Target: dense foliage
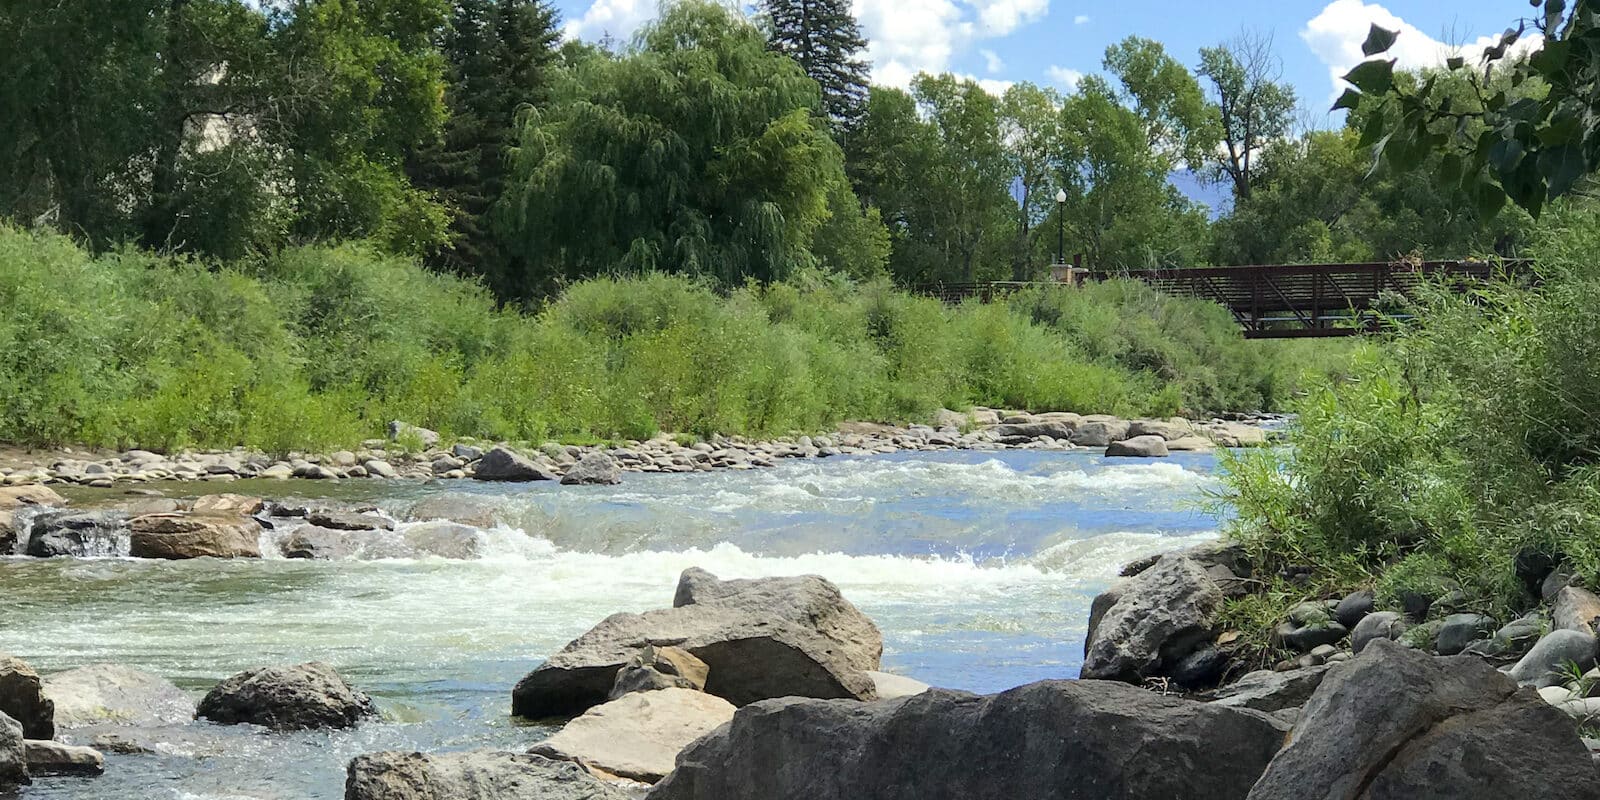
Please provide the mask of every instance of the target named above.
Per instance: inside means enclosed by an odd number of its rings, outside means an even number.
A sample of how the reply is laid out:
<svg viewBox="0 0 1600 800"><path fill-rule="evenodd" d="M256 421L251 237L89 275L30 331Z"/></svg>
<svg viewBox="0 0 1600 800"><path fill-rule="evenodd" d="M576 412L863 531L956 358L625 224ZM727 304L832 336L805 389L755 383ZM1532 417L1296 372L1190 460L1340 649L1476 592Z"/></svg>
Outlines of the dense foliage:
<svg viewBox="0 0 1600 800"><path fill-rule="evenodd" d="M1600 167L1600 92L1600 12L1590 0L1529 0L1535 14L1509 29L1471 65L1463 55L1449 59L1447 71L1469 85L1470 92L1438 91L1448 76L1438 74L1416 85L1396 79L1393 59L1376 58L1361 63L1344 77L1351 85L1334 108L1354 108L1376 98L1384 113L1371 119L1362 143L1373 145L1385 160L1402 169L1411 169L1431 156L1442 157L1436 174L1443 186L1472 195L1482 215L1491 216L1510 200L1536 218L1547 203L1572 191ZM1374 25L1362 49L1369 58L1390 51L1401 34ZM1524 57L1516 57L1514 47L1531 30L1541 37L1538 48Z"/></svg>
<svg viewBox="0 0 1600 800"><path fill-rule="evenodd" d="M1591 307L1600 290L1593 254L1600 248L1600 205L1585 201L1553 207L1540 224L1532 250L1543 282L1530 290L1514 280L1465 296L1441 292L1423 302L1426 322L1407 328L1389 347L1368 349L1351 380L1318 388L1302 403L1291 450L1255 453L1230 463L1229 498L1240 514L1232 532L1274 568L1311 568L1314 584L1296 589L1296 597L1374 582L1389 603L1414 595L1433 600L1459 588L1463 604L1508 614L1538 602L1537 589L1517 580L1516 561L1535 554L1552 558L1593 586L1600 578L1600 427L1592 403L1600 389L1600 322Z"/></svg>
<svg viewBox="0 0 1600 800"><path fill-rule="evenodd" d="M1019 295L1010 303L955 307L899 292L882 280L861 285L810 269L781 282L718 294L699 281L658 274L581 282L535 317L499 309L477 284L355 246L290 248L270 257L227 265L120 250L94 256L64 237L0 227L0 441L35 444L66 442L159 448L247 445L276 451L350 444L379 434L396 417L458 436L521 440L645 437L657 432L777 434L826 428L843 419L927 419L938 407L972 404L1138 414L1279 406L1292 390L1307 351L1240 340L1226 311L1201 301L1179 300L1121 284Z"/></svg>
<svg viewBox="0 0 1600 800"><path fill-rule="evenodd" d="M24 2L0 8L0 70L0 214L17 224L61 229L102 252L127 244L226 259L266 257L303 244L363 240L384 253L419 256L436 270L479 277L500 302L534 307L586 277L656 271L708 278L722 291L816 267L865 279L884 273L899 284L1041 277L1057 259L1109 270L1225 263L1520 254L1531 218L1522 213L1491 219L1477 183L1436 192L1426 172L1450 173L1464 161L1446 153L1369 170L1371 134L1398 123L1397 100L1374 93L1349 101L1348 131L1295 132L1295 95L1279 80L1270 38L1242 36L1200 51L1193 71L1159 43L1133 36L1106 49L1100 72L1063 91L1020 82L997 96L969 78L916 75L905 89L867 85L860 26L836 0L768 0L753 19L708 0L676 0L626 44L560 42L558 17L547 0L165 0ZM1386 72L1385 85L1466 106L1503 87L1509 109L1547 108L1563 73L1516 82L1517 70L1553 68L1550 55L1478 78L1454 69L1417 75ZM1227 208L1207 209L1177 189L1175 175L1228 186ZM1466 121L1461 136L1501 130L1504 122L1488 111ZM1570 27L1571 53L1585 35Z"/></svg>

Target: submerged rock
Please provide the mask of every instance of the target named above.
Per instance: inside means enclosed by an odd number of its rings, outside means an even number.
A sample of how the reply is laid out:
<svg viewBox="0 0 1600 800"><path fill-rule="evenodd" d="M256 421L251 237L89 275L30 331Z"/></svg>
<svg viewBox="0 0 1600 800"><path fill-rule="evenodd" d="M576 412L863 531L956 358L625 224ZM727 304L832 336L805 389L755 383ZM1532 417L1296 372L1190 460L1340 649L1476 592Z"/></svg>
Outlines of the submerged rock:
<svg viewBox="0 0 1600 800"><path fill-rule="evenodd" d="M371 533L332 529L306 524L296 529L278 545L283 556L290 559L344 560L353 558L362 551L365 542L373 537Z"/></svg>
<svg viewBox="0 0 1600 800"><path fill-rule="evenodd" d="M553 758L584 763L616 776L649 783L658 781L672 770L678 754L691 743L730 720L735 715L735 706L720 698L690 689L668 688L656 691L632 693L589 709L548 739L535 745L529 752Z"/></svg>
<svg viewBox="0 0 1600 800"><path fill-rule="evenodd" d="M43 679L43 690L53 703L55 726L65 729L107 725L150 726L181 723L194 719L195 705L187 693L160 676L125 666L110 664L96 664L53 674Z"/></svg>
<svg viewBox="0 0 1600 800"><path fill-rule="evenodd" d="M358 756L348 765L344 799L349 800L628 800L628 795L600 781L576 764L554 761L540 756L486 751L448 753L382 752Z"/></svg>
<svg viewBox="0 0 1600 800"><path fill-rule="evenodd" d="M55 737L54 704L43 690L43 682L37 672L26 662L16 657L0 653L0 712L20 723L25 738L47 740Z"/></svg>
<svg viewBox="0 0 1600 800"><path fill-rule="evenodd" d="M419 501L407 512L406 519L414 521L448 521L485 529L494 527L499 523L496 515L502 504L498 499L477 495L451 494L438 494Z"/></svg>
<svg viewBox="0 0 1600 800"><path fill-rule="evenodd" d="M681 577L673 608L646 612L614 614L564 648L519 682L513 692L513 714L533 718L576 714L607 699L619 670L648 645L671 645L688 651L710 667L705 690L739 705L785 695L831 698L873 699L876 690L864 671L878 669L883 640L876 626L842 596L835 585L817 576L722 581L704 570L689 569Z"/></svg>
<svg viewBox="0 0 1600 800"><path fill-rule="evenodd" d="M349 685L331 666L318 662L294 666L262 668L239 673L225 680L209 691L198 706L197 716L223 724L250 723L278 730L354 727L361 720L376 716L376 709L370 697Z"/></svg>
<svg viewBox="0 0 1600 800"><path fill-rule="evenodd" d="M680 755L676 769L648 795L649 800L844 800L934 798L976 800L1142 800L1149 798L1242 798L1282 743L1285 725L1265 715L1160 695L1120 683L1083 680L1039 682L988 697L935 689L905 699L870 703L781 698L741 708L730 723L696 742Z"/></svg>
<svg viewBox="0 0 1600 800"><path fill-rule="evenodd" d="M322 510L307 513L306 519L309 524L328 529L350 531L394 530L394 522L376 514Z"/></svg>
<svg viewBox="0 0 1600 800"><path fill-rule="evenodd" d="M1348 800L1498 800L1517 798L1592 800L1600 797L1592 762L1571 721L1530 692L1518 692L1515 683L1478 658L1466 657L1433 657L1382 639L1370 643L1361 656L1331 673L1303 709L1293 735L1250 792L1248 800L1300 800L1307 797Z"/></svg>
<svg viewBox="0 0 1600 800"><path fill-rule="evenodd" d="M1181 555L1170 554L1162 556L1155 564L1116 587L1116 599L1094 623L1086 644L1086 653L1081 672L1081 677L1133 681L1158 673L1164 665L1174 665L1209 639L1215 615L1223 600L1222 591L1199 564Z"/></svg>
<svg viewBox="0 0 1600 800"><path fill-rule="evenodd" d="M518 454L503 446L496 446L488 452L477 462L473 476L476 480L520 482L554 480L555 476L532 460Z"/></svg>
<svg viewBox="0 0 1600 800"><path fill-rule="evenodd" d="M259 539L262 526L252 518L224 515L152 514L134 518L131 523L130 553L133 557L178 560L204 557L223 558L260 558Z"/></svg>

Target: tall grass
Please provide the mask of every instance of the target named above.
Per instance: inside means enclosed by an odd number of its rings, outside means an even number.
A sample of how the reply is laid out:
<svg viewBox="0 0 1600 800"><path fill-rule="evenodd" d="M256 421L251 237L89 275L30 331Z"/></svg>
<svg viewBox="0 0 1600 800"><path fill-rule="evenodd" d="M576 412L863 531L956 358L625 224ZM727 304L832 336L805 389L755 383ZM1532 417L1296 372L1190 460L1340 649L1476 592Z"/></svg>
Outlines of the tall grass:
<svg viewBox="0 0 1600 800"><path fill-rule="evenodd" d="M500 310L482 287L356 246L294 248L260 260L219 265L125 250L95 257L61 236L0 227L0 440L31 445L61 443L159 448L242 445L277 452L348 445L379 434L396 417L453 435L503 440L642 438L661 431L766 435L823 429L845 419L920 420L939 408L971 405L1147 415L1274 407L1291 391L1298 360L1261 344L1243 341L1225 311L1126 285L1034 292L1003 303L954 307L899 292L885 282L860 284L822 273L805 273L786 283L719 293L685 278L658 275L581 282L535 315Z"/></svg>

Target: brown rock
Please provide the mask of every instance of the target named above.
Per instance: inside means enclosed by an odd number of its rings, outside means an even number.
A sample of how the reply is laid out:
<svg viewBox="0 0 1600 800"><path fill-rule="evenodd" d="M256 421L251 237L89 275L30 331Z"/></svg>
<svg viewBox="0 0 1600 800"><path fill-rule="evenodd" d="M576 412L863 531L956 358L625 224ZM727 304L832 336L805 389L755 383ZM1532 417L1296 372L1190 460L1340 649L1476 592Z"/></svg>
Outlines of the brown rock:
<svg viewBox="0 0 1600 800"><path fill-rule="evenodd" d="M24 738L48 740L55 737L54 704L44 692L42 680L36 671L26 662L13 656L0 653L0 712L21 723Z"/></svg>
<svg viewBox="0 0 1600 800"><path fill-rule="evenodd" d="M152 558L176 560L203 557L228 558L259 558L260 525L252 519L233 516L170 514L154 514L137 517L130 521L130 555L137 558Z"/></svg>
<svg viewBox="0 0 1600 800"><path fill-rule="evenodd" d="M677 754L694 741L732 719L736 708L726 700L690 689L669 688L657 691L633 693L592 708L570 722L557 733L530 749L529 753L592 765L619 777L654 783L672 771Z"/></svg>
<svg viewBox="0 0 1600 800"><path fill-rule="evenodd" d="M197 498L190 509L194 514L226 516L250 516L261 511L264 504L263 498L236 494L224 493L225 494L208 495Z"/></svg>
<svg viewBox="0 0 1600 800"><path fill-rule="evenodd" d="M1596 635L1596 620L1600 618L1600 597L1586 589L1574 586L1567 586L1557 592L1552 603L1552 624L1554 629L1576 630L1591 635Z"/></svg>

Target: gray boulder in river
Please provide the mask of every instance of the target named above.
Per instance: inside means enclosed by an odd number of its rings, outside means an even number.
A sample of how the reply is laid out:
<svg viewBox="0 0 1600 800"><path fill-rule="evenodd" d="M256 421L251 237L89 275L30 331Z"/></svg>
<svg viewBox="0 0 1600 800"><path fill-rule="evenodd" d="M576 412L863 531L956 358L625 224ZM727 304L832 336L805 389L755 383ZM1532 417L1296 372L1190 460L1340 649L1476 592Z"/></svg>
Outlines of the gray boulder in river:
<svg viewBox="0 0 1600 800"><path fill-rule="evenodd" d="M278 730L354 727L361 720L376 716L376 709L370 697L349 685L331 666L318 662L294 666L270 667L242 672L223 681L207 693L198 706L197 716L224 724L250 723Z"/></svg>
<svg viewBox="0 0 1600 800"><path fill-rule="evenodd" d="M1209 639L1216 614L1223 601L1223 592L1204 567L1194 560L1178 554L1162 555L1155 563L1094 600L1081 677L1135 681L1171 666Z"/></svg>
<svg viewBox="0 0 1600 800"><path fill-rule="evenodd" d="M740 708L732 722L694 743L679 756L676 770L650 792L647 800L924 800L929 797L968 800L1211 800L1243 797L1282 744L1286 726L1262 713L1208 705L1106 681L1043 681L986 697L935 689L905 699L868 703L782 698Z"/></svg>
<svg viewBox="0 0 1600 800"><path fill-rule="evenodd" d="M224 558L260 558L259 537L262 529L260 523L251 518L235 515L149 514L133 518L131 524L130 555L137 558L180 560L203 557Z"/></svg>
<svg viewBox="0 0 1600 800"><path fill-rule="evenodd" d="M560 482L565 485L607 485L621 483L621 471L619 465L606 453L596 451L586 454L567 470Z"/></svg>
<svg viewBox="0 0 1600 800"><path fill-rule="evenodd" d="M606 700L620 671L647 645L669 645L688 651L710 668L704 690L738 705L788 695L821 698L875 699L875 686L866 672L878 668L882 650L882 635L872 622L842 596L837 587L819 576L807 576L723 581L703 570L692 568L682 574L673 607L639 614L616 613L565 647L518 683L513 692L513 714L532 718L575 715Z"/></svg>
<svg viewBox="0 0 1600 800"><path fill-rule="evenodd" d="M518 482L554 480L555 476L534 461L518 454L503 446L495 446L477 462L473 475L476 480Z"/></svg>
<svg viewBox="0 0 1600 800"><path fill-rule="evenodd" d="M540 756L486 751L430 754L388 751L357 756L348 766L344 800L561 800L628 800L628 795L596 779L576 764L553 761Z"/></svg>
<svg viewBox="0 0 1600 800"><path fill-rule="evenodd" d="M1272 761L1248 796L1249 800L1503 800L1507 798L1538 798L1542 800L1596 800L1600 795L1594 764L1571 719L1480 659L1472 656L1434 657L1384 639L1373 640L1357 658L1331 671L1302 710L1289 743Z"/></svg>
<svg viewBox="0 0 1600 800"><path fill-rule="evenodd" d="M121 542L127 538L127 514L119 511L82 512L78 511L55 511L42 513L34 518L26 551L29 556L44 558L53 557L102 557L123 555Z"/></svg>

